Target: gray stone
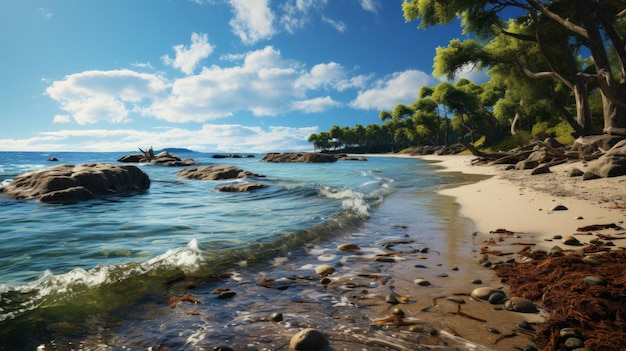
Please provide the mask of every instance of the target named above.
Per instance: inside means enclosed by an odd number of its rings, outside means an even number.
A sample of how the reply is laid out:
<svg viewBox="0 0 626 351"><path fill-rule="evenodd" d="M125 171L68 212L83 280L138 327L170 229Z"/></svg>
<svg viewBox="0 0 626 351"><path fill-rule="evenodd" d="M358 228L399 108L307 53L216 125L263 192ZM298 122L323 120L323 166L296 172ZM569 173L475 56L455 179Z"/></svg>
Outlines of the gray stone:
<svg viewBox="0 0 626 351"><path fill-rule="evenodd" d="M512 297L505 302L505 308L510 311L526 313L532 313L537 312L537 308L535 304L530 300L520 297Z"/></svg>
<svg viewBox="0 0 626 351"><path fill-rule="evenodd" d="M239 167L228 165L216 165L212 166L208 166L197 168L189 168L181 170L176 174L186 179L205 180L218 180L244 178L249 176L262 177L264 176L245 171Z"/></svg>
<svg viewBox="0 0 626 351"><path fill-rule="evenodd" d="M299 162L308 163L329 162L333 162L337 161L337 157L331 154L324 153L310 152L290 152L286 153L268 153L260 160L266 162Z"/></svg>
<svg viewBox="0 0 626 351"><path fill-rule="evenodd" d="M602 277L592 276L588 276L583 279L583 281L589 286L606 286L608 283L606 279Z"/></svg>
<svg viewBox="0 0 626 351"><path fill-rule="evenodd" d="M480 287L475 289L471 292L471 296L478 299L484 300L488 300L491 295L495 293L500 293L505 294L502 290L491 287Z"/></svg>
<svg viewBox="0 0 626 351"><path fill-rule="evenodd" d="M246 192L264 188L268 187L268 184L254 183L236 183L232 184L221 185L214 188L221 192Z"/></svg>
<svg viewBox="0 0 626 351"><path fill-rule="evenodd" d="M298 351L318 351L324 348L330 344L327 338L324 334L317 330L312 328L307 328L300 331L293 336L290 341L290 349Z"/></svg>

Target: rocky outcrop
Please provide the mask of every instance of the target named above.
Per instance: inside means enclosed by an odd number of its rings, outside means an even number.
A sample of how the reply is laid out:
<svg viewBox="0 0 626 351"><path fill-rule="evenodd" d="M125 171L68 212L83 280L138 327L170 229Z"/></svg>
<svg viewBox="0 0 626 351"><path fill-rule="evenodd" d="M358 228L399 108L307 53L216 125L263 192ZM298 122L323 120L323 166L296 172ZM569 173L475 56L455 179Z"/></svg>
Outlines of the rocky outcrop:
<svg viewBox="0 0 626 351"><path fill-rule="evenodd" d="M251 191L268 187L268 184L256 183L236 183L232 184L221 185L214 188L217 190L223 192L244 192Z"/></svg>
<svg viewBox="0 0 626 351"><path fill-rule="evenodd" d="M18 199L34 199L49 203L73 203L97 198L110 195L124 194L140 190L148 189L150 185L150 180L147 174L134 165L119 165L99 163L92 164L74 165L67 164L27 173L16 177L9 185L0 188L0 194Z"/></svg>
<svg viewBox="0 0 626 351"><path fill-rule="evenodd" d="M289 152L287 153L269 153L264 156L261 160L267 162L298 162L307 163L330 162L336 162L338 158L334 155L325 153L309 152Z"/></svg>
<svg viewBox="0 0 626 351"><path fill-rule="evenodd" d="M143 153L141 154L133 154L125 155L118 159L118 162L147 163L165 166L187 166L198 165L193 159L182 159L165 151L155 155L151 147L148 151L139 150Z"/></svg>
<svg viewBox="0 0 626 351"><path fill-rule="evenodd" d="M582 176L584 180L619 176L626 175L626 140L621 140L599 158L589 163L589 166Z"/></svg>
<svg viewBox="0 0 626 351"><path fill-rule="evenodd" d="M255 156L250 154L243 156L245 155L235 154L215 154L211 156L213 157L212 158L220 159L225 158L254 158Z"/></svg>
<svg viewBox="0 0 626 351"><path fill-rule="evenodd" d="M465 147L459 144L455 144L447 146L442 145L438 146L426 145L417 147L410 153L412 156L423 155L447 155L456 154L461 152L465 150Z"/></svg>
<svg viewBox="0 0 626 351"><path fill-rule="evenodd" d="M186 168L176 173L183 178L201 180L218 180L242 178L250 176L261 177L265 176L246 171L238 167L229 165L215 165L213 166L208 166L197 168Z"/></svg>

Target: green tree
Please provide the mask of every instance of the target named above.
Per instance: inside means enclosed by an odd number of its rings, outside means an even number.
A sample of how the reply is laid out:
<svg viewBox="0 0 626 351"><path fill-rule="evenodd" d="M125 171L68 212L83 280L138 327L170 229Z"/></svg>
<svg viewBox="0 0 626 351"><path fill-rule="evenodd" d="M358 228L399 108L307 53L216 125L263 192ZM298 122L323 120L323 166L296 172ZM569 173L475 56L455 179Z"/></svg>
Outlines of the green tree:
<svg viewBox="0 0 626 351"><path fill-rule="evenodd" d="M448 24L457 16L461 17L464 33L473 33L479 41L468 41L456 43L456 49L447 51L450 62L441 65L439 71L453 74L461 66L470 62L485 67L501 64L517 65L528 77L557 79L570 88L574 97L576 109L576 123L571 123L578 132L587 133L590 128L588 85L597 85L602 98L604 131L626 134L626 49L623 44L626 37L624 3L619 1L555 0L551 1L529 0L489 0L477 1L433 0L405 0L402 5L406 21L420 20L418 27L424 29L434 25ZM505 55L490 56L494 51L485 50L486 45L497 44L493 49L503 47L502 43L494 43L497 37L502 42L516 43L525 50L514 51L515 56ZM590 71L575 58L585 49L589 49L594 65ZM542 60L523 62L529 52L531 47ZM502 62L495 59L520 57L519 61ZM507 21L510 13L517 13L513 21ZM538 70L543 65L547 69Z"/></svg>

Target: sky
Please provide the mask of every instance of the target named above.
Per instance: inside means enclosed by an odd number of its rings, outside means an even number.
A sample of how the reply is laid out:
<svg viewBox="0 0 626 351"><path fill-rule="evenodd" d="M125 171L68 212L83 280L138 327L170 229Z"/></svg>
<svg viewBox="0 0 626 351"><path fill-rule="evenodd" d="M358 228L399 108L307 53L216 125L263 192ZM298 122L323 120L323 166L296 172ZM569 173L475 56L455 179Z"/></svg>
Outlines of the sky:
<svg viewBox="0 0 626 351"><path fill-rule="evenodd" d="M441 80L431 74L436 46L445 47L452 38L462 38L459 23L422 30L417 29L417 22L405 22L401 8L402 0L118 0L3 0L0 4L0 44L3 50L0 68L0 151L135 151L141 148L181 147L204 152L234 152L313 151L312 144L305 141L310 134L329 130L333 126L380 123L379 114L382 110L390 111L399 103L410 104L416 100L420 87L437 85ZM467 72L465 76L471 79L475 72Z"/></svg>

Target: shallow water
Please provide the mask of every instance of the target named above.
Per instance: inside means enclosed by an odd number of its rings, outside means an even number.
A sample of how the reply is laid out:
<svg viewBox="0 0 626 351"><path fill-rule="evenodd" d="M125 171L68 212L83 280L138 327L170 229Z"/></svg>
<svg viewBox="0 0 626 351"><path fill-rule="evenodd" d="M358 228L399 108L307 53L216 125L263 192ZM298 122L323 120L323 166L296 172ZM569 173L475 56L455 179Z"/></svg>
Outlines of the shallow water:
<svg viewBox="0 0 626 351"><path fill-rule="evenodd" d="M267 177L253 180L266 183L270 187L249 193L221 193L214 190L217 183L179 179L173 167L141 166L153 182L146 193L61 206L0 198L0 253L0 345L2 350L30 350L41 344L45 350L143 350L162 346L172 350L205 350L224 343L236 349L287 349L288 336L302 326L321 326L329 331L334 349L414 349L416 335L393 337L372 327L349 293L322 287L312 268L321 263L334 264L338 272L358 269L375 273L385 272L386 264L370 260L370 256L381 251L383 242L410 237L414 247L430 247L433 260L457 265L467 264L473 253L458 236L467 236L473 225L459 216L453 200L435 194L440 187L476 180L449 173L435 173L433 165L417 159L372 157L366 162L340 162L329 164L276 164L260 162L259 158L215 159L209 154L191 153L178 156L193 158L202 164L231 164ZM0 181L6 182L23 172L54 165L44 160L50 155L35 153L0 153ZM121 155L106 153L55 153L62 163L113 162ZM347 240L363 247L359 255L346 255L336 251L336 245ZM183 302L171 309L168 298L189 293L202 304ZM218 299L212 290L226 287L237 294L232 299ZM283 323L269 323L266 316L275 310L285 315ZM389 286L366 281L367 290L385 289ZM259 283L265 277L276 279L271 288Z"/></svg>

